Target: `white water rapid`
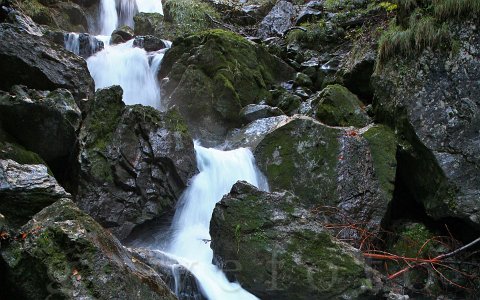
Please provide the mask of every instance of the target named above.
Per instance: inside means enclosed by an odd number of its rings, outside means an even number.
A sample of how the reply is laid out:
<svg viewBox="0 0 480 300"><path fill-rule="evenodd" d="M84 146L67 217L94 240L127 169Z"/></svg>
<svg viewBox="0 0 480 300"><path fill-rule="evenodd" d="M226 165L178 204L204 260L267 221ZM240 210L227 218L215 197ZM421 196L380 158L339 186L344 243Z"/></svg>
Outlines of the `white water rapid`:
<svg viewBox="0 0 480 300"><path fill-rule="evenodd" d="M105 49L88 58L87 65L91 75L94 80L96 89L106 87L117 84L121 86L123 90L123 99L126 104L135 104L139 103L157 108L160 108L160 91L158 82L156 76L161 60L164 54L163 50L148 53L143 49L133 46L133 39L125 43L111 46L106 43Z"/></svg>
<svg viewBox="0 0 480 300"><path fill-rule="evenodd" d="M222 196L228 193L233 185L239 180L244 180L264 191L269 189L266 179L256 167L252 153L249 149L243 148L229 151L225 151L209 148L205 148L195 143L196 156L198 168L200 173L195 176L191 184L184 193L179 202L172 225L173 237L166 251L174 255L180 263L194 274L200 284L203 294L210 299L226 300L231 299L255 299L257 298L241 288L239 284L229 282L224 273L212 264L213 252L210 246L210 236L209 229L211 216L216 203L221 200Z"/></svg>
<svg viewBox="0 0 480 300"><path fill-rule="evenodd" d="M123 90L123 99L126 104L144 104L161 110L160 91L157 76L161 61L167 48L158 51L148 52L141 48L135 47L132 40L116 45L110 45L110 34L121 25L134 26L133 17L138 12L163 13L161 0L100 0L99 29L100 34L94 37L104 42L104 49L87 58L87 66L94 81L96 89L102 88L114 85L120 85ZM65 36L65 47L70 51L78 55L82 52L78 33L70 33ZM96 47L90 39L90 46L95 53ZM171 44L165 40L167 47Z"/></svg>

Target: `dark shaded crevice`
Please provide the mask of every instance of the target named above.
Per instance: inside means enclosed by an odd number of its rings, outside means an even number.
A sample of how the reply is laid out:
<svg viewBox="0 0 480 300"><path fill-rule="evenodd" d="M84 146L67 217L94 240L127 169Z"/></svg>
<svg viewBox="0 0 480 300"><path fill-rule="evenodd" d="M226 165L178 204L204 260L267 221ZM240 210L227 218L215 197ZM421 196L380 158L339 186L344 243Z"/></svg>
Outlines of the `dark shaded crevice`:
<svg viewBox="0 0 480 300"><path fill-rule="evenodd" d="M122 242L125 246L130 247L143 247L148 248L154 246L156 249L164 247L158 247L161 245L165 245L170 239L171 231L170 229L175 212L175 207L157 217L147 221L142 224L135 226L131 232Z"/></svg>
<svg viewBox="0 0 480 300"><path fill-rule="evenodd" d="M371 84L371 77L373 73L375 61L373 60L365 60L353 68L353 70L349 73L345 74L344 78L344 82L345 86L353 93L357 95L365 105L372 104L373 100L374 94L373 88Z"/></svg>
<svg viewBox="0 0 480 300"><path fill-rule="evenodd" d="M454 217L450 217L435 219L428 215L422 203L421 199L415 196L416 191L412 191L408 184L414 174L408 168L409 164L405 162L401 151L397 151L397 168L394 195L389 207L388 212L383 225L388 231L392 231L397 223L407 221L421 223L425 225L429 230L439 235L451 236L465 244L472 241L480 236L480 231L464 220ZM428 197L432 195L424 195Z"/></svg>

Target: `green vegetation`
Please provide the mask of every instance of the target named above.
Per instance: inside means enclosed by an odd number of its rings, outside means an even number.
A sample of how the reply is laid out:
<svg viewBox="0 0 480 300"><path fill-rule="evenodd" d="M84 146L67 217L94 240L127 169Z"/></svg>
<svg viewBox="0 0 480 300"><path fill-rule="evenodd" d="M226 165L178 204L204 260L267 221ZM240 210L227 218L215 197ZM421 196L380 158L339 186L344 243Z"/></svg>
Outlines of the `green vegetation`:
<svg viewBox="0 0 480 300"><path fill-rule="evenodd" d="M480 2L476 0L397 0L398 8L398 13L395 19L392 20L388 28L383 34L379 42L377 69L380 69L387 60L398 55L407 57L419 52L426 48L443 48L452 49L454 45L448 22L451 19L480 15Z"/></svg>
<svg viewBox="0 0 480 300"><path fill-rule="evenodd" d="M209 28L209 21L206 14L214 18L219 18L218 14L212 6L205 2L194 0L166 0L164 4L165 16L179 27L181 32L185 34L202 31Z"/></svg>
<svg viewBox="0 0 480 300"><path fill-rule="evenodd" d="M435 16L440 19L445 19L465 16L469 16L478 17L480 14L480 1L476 0L433 0L433 6Z"/></svg>
<svg viewBox="0 0 480 300"><path fill-rule="evenodd" d="M43 25L49 25L51 26L56 24L50 10L36 0L15 0L15 6L19 8L22 12L29 16L36 22Z"/></svg>

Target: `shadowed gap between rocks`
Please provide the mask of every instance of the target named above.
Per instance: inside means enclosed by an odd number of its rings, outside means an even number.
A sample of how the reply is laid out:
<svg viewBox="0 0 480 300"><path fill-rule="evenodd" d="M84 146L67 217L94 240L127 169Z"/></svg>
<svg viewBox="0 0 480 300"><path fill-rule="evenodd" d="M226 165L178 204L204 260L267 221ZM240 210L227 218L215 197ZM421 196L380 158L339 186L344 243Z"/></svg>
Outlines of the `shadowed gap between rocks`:
<svg viewBox="0 0 480 300"><path fill-rule="evenodd" d="M480 231L461 219L452 217L443 218L436 220L427 214L424 207L419 199L416 199L414 195L405 182L406 176L412 176L405 162L406 154L397 150L397 168L394 194L384 221L383 225L387 230L391 230L396 221L402 220L422 223L433 232L438 232L442 235L448 236L452 235L456 239L465 244L472 241L480 236Z"/></svg>

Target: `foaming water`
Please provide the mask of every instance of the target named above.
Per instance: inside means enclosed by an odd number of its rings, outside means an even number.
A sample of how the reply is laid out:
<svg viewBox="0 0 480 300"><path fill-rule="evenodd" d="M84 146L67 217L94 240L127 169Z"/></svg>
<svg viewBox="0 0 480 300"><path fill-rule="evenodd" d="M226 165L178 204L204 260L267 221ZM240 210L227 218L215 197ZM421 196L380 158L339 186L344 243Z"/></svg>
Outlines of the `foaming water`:
<svg viewBox="0 0 480 300"><path fill-rule="evenodd" d="M196 143L195 146L197 162L200 173L195 176L191 184L184 193L181 198L173 220L172 227L173 236L167 251L175 256L180 263L195 275L205 296L212 300L217 299L255 299L257 298L241 288L240 284L229 282L224 273L213 264L213 252L210 246L210 238L209 228L211 216L216 203L221 200L222 196L228 193L233 185L239 180L244 180L263 190L268 190L268 185L265 178L256 167L253 156L250 150L246 148L241 148L229 151L225 151L209 148L205 148Z"/></svg>
<svg viewBox="0 0 480 300"><path fill-rule="evenodd" d="M123 99L126 104L135 104L139 103L157 108L160 108L160 92L158 82L156 76L163 53L162 51L147 53L144 49L133 47L133 39L122 44L111 46L105 46L105 49L92 56L87 59L87 65L91 75L94 80L96 89L116 85L120 85L124 92ZM153 61L150 66L150 59Z"/></svg>

